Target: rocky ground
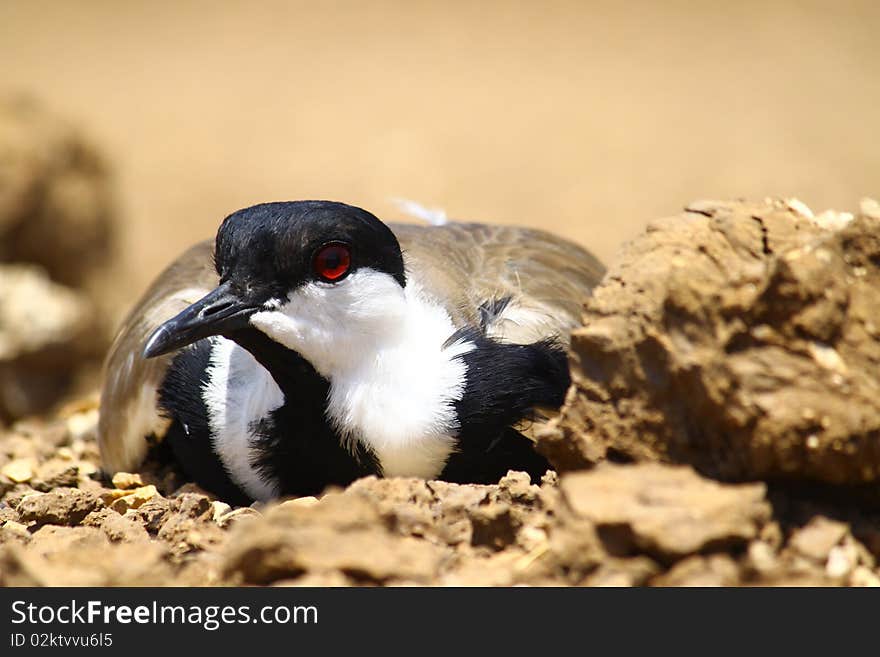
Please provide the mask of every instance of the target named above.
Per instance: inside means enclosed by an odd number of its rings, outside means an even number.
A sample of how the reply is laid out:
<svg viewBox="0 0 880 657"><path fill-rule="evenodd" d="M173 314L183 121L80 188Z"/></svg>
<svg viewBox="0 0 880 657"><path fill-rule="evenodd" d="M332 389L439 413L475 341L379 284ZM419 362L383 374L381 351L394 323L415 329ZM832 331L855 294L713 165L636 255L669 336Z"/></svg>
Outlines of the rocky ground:
<svg viewBox="0 0 880 657"><path fill-rule="evenodd" d="M599 465L591 470L548 475L533 484L524 473L511 472L495 486L466 486L412 479L362 479L345 490L329 490L320 498L291 499L268 505L233 508L181 480L174 470L154 459L138 474L117 474L110 482L101 477L95 439L96 409L92 402L65 409L64 417L48 423L21 422L0 441L0 584L7 585L508 585L880 585L880 517L856 505L826 502L760 483L724 484L702 477L690 467L655 463Z"/></svg>

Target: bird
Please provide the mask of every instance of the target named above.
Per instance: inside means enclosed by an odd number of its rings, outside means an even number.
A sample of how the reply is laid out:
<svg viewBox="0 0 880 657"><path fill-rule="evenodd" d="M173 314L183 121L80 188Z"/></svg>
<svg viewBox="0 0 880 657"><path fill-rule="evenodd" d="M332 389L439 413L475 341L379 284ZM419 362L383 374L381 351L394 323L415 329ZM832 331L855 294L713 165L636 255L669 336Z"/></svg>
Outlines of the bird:
<svg viewBox="0 0 880 657"><path fill-rule="evenodd" d="M539 229L453 221L427 225L385 223L365 209L334 201L266 202L233 212L223 220L214 238L192 246L159 275L123 321L105 361L97 438L104 472L131 471L142 463L153 440L168 445L184 475L228 503L245 504L287 496L313 495L332 485L344 486L365 475L417 477L463 483L495 483L512 468L540 478L550 466L524 432L529 422L561 407L570 382L567 351L571 329L580 324L582 305L606 272L602 264L589 250Z"/></svg>

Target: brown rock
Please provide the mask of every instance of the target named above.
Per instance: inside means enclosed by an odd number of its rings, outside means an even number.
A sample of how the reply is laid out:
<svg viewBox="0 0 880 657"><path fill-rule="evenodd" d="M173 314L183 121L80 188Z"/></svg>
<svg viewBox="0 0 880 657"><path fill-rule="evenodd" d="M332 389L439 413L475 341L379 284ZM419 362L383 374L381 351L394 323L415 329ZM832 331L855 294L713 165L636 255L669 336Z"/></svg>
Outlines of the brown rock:
<svg viewBox="0 0 880 657"><path fill-rule="evenodd" d="M832 549L842 541L848 532L848 527L843 523L831 520L825 517L817 516L801 529L795 531L789 542L789 546L801 555L822 563L826 562Z"/></svg>
<svg viewBox="0 0 880 657"><path fill-rule="evenodd" d="M325 573L337 571L358 581L383 582L394 580L430 581L437 573L440 555L437 548L425 542L393 534L381 521L377 510L364 496L350 494L325 496L317 505L301 508L287 506L270 508L263 517L234 529L224 561L224 573L227 578L245 583L266 584L314 572Z"/></svg>
<svg viewBox="0 0 880 657"><path fill-rule="evenodd" d="M168 544L173 555L179 557L195 553L218 549L228 538L228 533L220 528L213 520L210 513L203 513L195 517L183 510L175 511L173 505L170 511L166 514L165 519L158 531L157 538Z"/></svg>
<svg viewBox="0 0 880 657"><path fill-rule="evenodd" d="M72 380L76 368L94 353L96 345L95 312L90 302L80 293L51 282L43 271L33 266L0 264L0 417L17 418L45 410L64 393Z"/></svg>
<svg viewBox="0 0 880 657"><path fill-rule="evenodd" d="M734 586L739 583L739 573L737 565L729 555L711 555L706 557L700 556L690 557L676 564L671 570L651 582L656 586L676 586L705 587Z"/></svg>
<svg viewBox="0 0 880 657"><path fill-rule="evenodd" d="M230 511L222 515L214 521L222 528L226 528L231 526L244 520L250 520L261 516L260 512L255 509L248 507L242 507ZM212 518L214 517L212 512Z"/></svg>
<svg viewBox="0 0 880 657"><path fill-rule="evenodd" d="M60 488L48 493L40 493L27 496L19 503L17 510L24 522L33 522L37 525L51 524L56 525L75 525L82 521L89 513L101 507L103 503L97 495L76 488Z"/></svg>
<svg viewBox="0 0 880 657"><path fill-rule="evenodd" d="M131 490L123 491L127 494L120 496L111 503L110 507L119 514L123 514L130 510L139 508L140 506L159 495L158 491L154 485L148 485Z"/></svg>
<svg viewBox="0 0 880 657"><path fill-rule="evenodd" d="M604 560L594 573L580 583L585 586L626 587L641 586L647 584L649 580L660 572L660 566L652 560L646 557L638 557L623 559L610 557Z"/></svg>
<svg viewBox="0 0 880 657"><path fill-rule="evenodd" d="M125 515L140 522L149 533L156 534L161 528L169 516L172 512L172 506L170 500L160 496L156 496L137 508L127 511Z"/></svg>
<svg viewBox="0 0 880 657"><path fill-rule="evenodd" d="M30 541L31 535L26 525L13 520L0 521L0 544L13 542L22 543L26 543Z"/></svg>
<svg viewBox="0 0 880 657"><path fill-rule="evenodd" d="M149 540L149 535L143 525L132 516L122 516L116 511L106 508L101 508L89 514L82 522L83 526L98 527L113 542L141 542Z"/></svg>
<svg viewBox="0 0 880 657"><path fill-rule="evenodd" d="M92 527L62 527L47 525L36 531L26 549L16 545L0 546L0 585L13 586L126 586L169 585L175 582L172 571L164 559L165 549L157 543L110 543L103 531Z"/></svg>
<svg viewBox="0 0 880 657"><path fill-rule="evenodd" d="M34 475L34 471L36 464L34 459L30 458L16 459L7 463L0 469L0 473L14 483L21 483L29 481Z"/></svg>
<svg viewBox="0 0 880 657"><path fill-rule="evenodd" d="M539 447L561 471L588 467L609 457L691 463L701 471L720 479L797 478L839 484L864 484L880 480L880 366L880 234L876 218L839 215L815 218L799 203L771 201L759 203L706 202L693 205L687 213L651 223L645 233L629 243L585 307L584 326L572 335L572 388L560 418L540 439Z"/></svg>
<svg viewBox="0 0 880 657"><path fill-rule="evenodd" d="M139 473L137 474L122 472L116 472L112 478L112 482L115 488L120 489L131 489L143 487L144 483Z"/></svg>
<svg viewBox="0 0 880 657"><path fill-rule="evenodd" d="M475 508L470 514L472 529L471 543L475 546L485 546L497 550L501 550L515 542L520 526L508 505L500 504L491 504Z"/></svg>
<svg viewBox="0 0 880 657"><path fill-rule="evenodd" d="M194 492L176 492L172 498L174 508L183 515L190 518L204 518L213 515L212 499L206 495Z"/></svg>
<svg viewBox="0 0 880 657"><path fill-rule="evenodd" d="M765 490L763 484L725 485L700 477L690 468L643 464L630 466L605 465L589 472L566 474L561 480L562 507L560 511L560 524L554 531L565 533L569 526L585 521L595 526L606 548L615 555L642 551L668 559L674 559L705 550L741 545L756 537L762 524L769 519L771 510L764 498Z"/></svg>
<svg viewBox="0 0 880 657"><path fill-rule="evenodd" d="M53 278L67 284L79 284L97 266L105 263L112 237L112 201L107 168L95 150L69 125L29 100L7 100L0 102L0 260L37 263L49 270Z"/></svg>
<svg viewBox="0 0 880 657"><path fill-rule="evenodd" d="M69 462L57 459L53 460L40 466L35 477L31 483L36 490L44 492L48 492L55 488L64 487L77 487L80 474L78 466L69 464Z"/></svg>
<svg viewBox="0 0 880 657"><path fill-rule="evenodd" d="M8 521L18 521L19 517L18 513L15 508L6 503L7 502L0 501L0 523Z"/></svg>
<svg viewBox="0 0 880 657"><path fill-rule="evenodd" d="M849 586L870 587L880 587L880 575L873 571L865 567L861 566L856 568L850 576Z"/></svg>

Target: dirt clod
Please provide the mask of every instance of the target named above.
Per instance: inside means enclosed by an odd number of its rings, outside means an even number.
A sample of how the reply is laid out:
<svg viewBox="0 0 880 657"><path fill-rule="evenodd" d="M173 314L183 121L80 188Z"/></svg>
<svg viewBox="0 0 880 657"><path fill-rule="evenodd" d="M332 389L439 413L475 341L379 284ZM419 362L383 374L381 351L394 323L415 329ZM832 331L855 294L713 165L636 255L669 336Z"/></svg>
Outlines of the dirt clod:
<svg viewBox="0 0 880 657"><path fill-rule="evenodd" d="M627 466L604 466L588 472L567 474L561 480L560 528L564 532L568 520L588 521L594 525L610 552L621 554L644 552L666 560L704 551L741 546L757 536L761 525L770 518L771 508L764 498L765 492L762 484L724 485L699 477L692 469L685 467L665 467L654 464Z"/></svg>
<svg viewBox="0 0 880 657"><path fill-rule="evenodd" d="M99 497L89 492L73 488L58 488L48 493L37 493L24 497L18 505L17 510L23 521L34 522L37 526L48 524L73 526L78 524L91 512L101 507L103 503Z"/></svg>

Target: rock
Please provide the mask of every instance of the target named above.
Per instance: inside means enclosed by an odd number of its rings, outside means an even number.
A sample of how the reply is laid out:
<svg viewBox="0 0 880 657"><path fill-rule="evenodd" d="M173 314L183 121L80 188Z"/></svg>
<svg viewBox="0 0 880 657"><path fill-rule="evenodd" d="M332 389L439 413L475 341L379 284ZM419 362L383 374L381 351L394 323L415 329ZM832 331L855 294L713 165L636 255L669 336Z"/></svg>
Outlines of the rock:
<svg viewBox="0 0 880 657"><path fill-rule="evenodd" d="M43 464L39 467L35 477L32 482L33 487L37 490L43 492L48 492L55 488L64 487L77 487L80 476L79 467L68 462L57 459L53 460Z"/></svg>
<svg viewBox="0 0 880 657"><path fill-rule="evenodd" d="M763 484L725 485L702 478L689 468L650 464L615 466L608 464L588 472L565 474L560 481L562 500L558 523L552 533L571 531L585 521L594 526L606 549L613 554L622 555L642 551L662 559L675 559L701 551L744 545L757 536L762 525L769 520L771 513Z"/></svg>
<svg viewBox="0 0 880 657"><path fill-rule="evenodd" d="M281 502L280 506L285 507L309 507L319 503L318 497L312 496L304 496L298 498L286 500Z"/></svg>
<svg viewBox="0 0 880 657"><path fill-rule="evenodd" d="M699 556L690 557L676 564L670 571L652 581L656 586L678 586L705 587L734 586L739 583L739 574L737 564L727 555L712 555L707 557Z"/></svg>
<svg viewBox="0 0 880 657"><path fill-rule="evenodd" d="M127 490L125 495L119 497L110 504L110 507L119 514L123 514L132 509L136 509L148 501L159 495L158 491L154 485L148 485L139 487L133 490Z"/></svg>
<svg viewBox="0 0 880 657"><path fill-rule="evenodd" d="M222 567L227 578L243 583L266 584L311 573L341 573L356 580L373 583L394 580L429 581L437 574L440 558L437 548L423 541L394 535L379 519L379 512L365 497L348 493L325 496L319 504L308 507L272 507L260 518L234 529Z"/></svg>
<svg viewBox="0 0 880 657"><path fill-rule="evenodd" d="M858 564L858 555L853 545L849 544L832 547L828 554L828 558L826 564L826 573L829 577L836 578L842 578L850 574L855 569Z"/></svg>
<svg viewBox="0 0 880 657"><path fill-rule="evenodd" d="M586 304L583 327L572 333L572 383L561 417L539 437L539 447L561 472L588 467L607 458L689 463L705 474L725 480L788 479L852 485L869 484L880 479L880 455L876 437L880 431L880 338L880 235L875 217L838 214L817 219L799 203L773 200L759 203L707 202L692 205L686 213L651 223L645 233L628 244Z"/></svg>
<svg viewBox="0 0 880 657"><path fill-rule="evenodd" d="M356 582L337 571L319 573L315 572L311 573L307 573L297 578L280 580L273 583L272 586L285 587L344 587L351 586Z"/></svg>
<svg viewBox="0 0 880 657"><path fill-rule="evenodd" d="M94 148L83 139L74 127L48 112L33 101L16 99L0 101L0 260L37 263L48 270L54 279L66 284L80 284L97 267L107 262L113 235L113 204L107 167Z"/></svg>
<svg viewBox="0 0 880 657"><path fill-rule="evenodd" d="M651 559L644 557L638 557L622 559L612 557L603 560L600 566L580 584L587 586L618 587L625 587L642 586L648 583L650 579L660 572L660 566Z"/></svg>
<svg viewBox="0 0 880 657"><path fill-rule="evenodd" d="M501 504L491 504L474 509L470 514L472 526L472 533L471 544L475 546L485 546L495 550L501 550L515 542L519 525L513 515L509 506Z"/></svg>
<svg viewBox="0 0 880 657"><path fill-rule="evenodd" d="M778 556L772 547L767 543L760 540L756 540L749 544L747 555L747 561L748 567L756 573L758 578L770 578L775 577L779 574L781 567Z"/></svg>
<svg viewBox="0 0 880 657"><path fill-rule="evenodd" d="M471 542L472 530L471 513L487 500L492 487L484 486L463 486L437 481L428 481L412 478L397 478L381 479L374 477L366 477L349 486L348 492L363 497L376 507L385 523L397 533L406 536L423 537L436 544L459 545Z"/></svg>
<svg viewBox="0 0 880 657"><path fill-rule="evenodd" d="M26 550L16 545L0 546L0 586L126 586L169 585L176 583L171 569L164 559L166 551L161 545L153 543L110 543L103 532L93 527L62 527L47 525L35 532Z"/></svg>
<svg viewBox="0 0 880 657"><path fill-rule="evenodd" d="M156 496L135 509L128 510L124 515L140 522L149 533L154 534L158 533L171 513L172 513L171 502L166 498L160 496Z"/></svg>
<svg viewBox="0 0 880 657"><path fill-rule="evenodd" d="M0 474L6 477L13 482L18 483L27 482L34 476L35 460L28 458L26 459L17 459L9 462L0 469Z"/></svg>
<svg viewBox="0 0 880 657"><path fill-rule="evenodd" d="M99 495L105 505L110 505L117 500L131 493L131 491L120 489L103 489Z"/></svg>
<svg viewBox="0 0 880 657"><path fill-rule="evenodd" d="M180 493L179 491L174 494L173 500L175 509L184 516L195 519L202 519L209 515L213 515L213 508L211 498L200 493L192 492L188 492Z"/></svg>
<svg viewBox="0 0 880 657"><path fill-rule="evenodd" d="M97 527L102 530L112 542L140 542L149 540L149 535L143 525L131 516L122 516L116 511L106 508L101 508L89 514L82 522L83 526Z"/></svg>
<svg viewBox="0 0 880 657"><path fill-rule="evenodd" d="M528 474L524 472L520 472L511 470L503 477L499 480L498 485L499 489L513 499L520 501L530 502L535 500L539 493L539 487L536 485L532 485Z"/></svg>
<svg viewBox="0 0 880 657"><path fill-rule="evenodd" d="M222 528L228 527L245 519L252 519L261 516L260 512L255 509L248 507L242 507L230 511L220 516L216 522Z"/></svg>
<svg viewBox="0 0 880 657"><path fill-rule="evenodd" d="M820 515L811 520L809 524L795 532L789 542L789 546L800 554L813 560L824 564L833 548L843 540L848 531L848 527L843 523L831 520Z"/></svg>
<svg viewBox="0 0 880 657"><path fill-rule="evenodd" d="M96 368L105 348L109 326L105 319L104 294L98 294L95 272L109 261L114 233L113 205L108 169L93 147L84 140L76 128L43 109L36 102L20 99L0 99L0 421L9 421L47 411L68 392L84 365Z"/></svg>
<svg viewBox="0 0 880 657"><path fill-rule="evenodd" d="M5 502L0 501L0 523L8 521L19 521L19 515L15 509Z"/></svg>
<svg viewBox="0 0 880 657"><path fill-rule="evenodd" d="M92 304L80 293L51 282L43 271L33 266L0 264L0 416L12 419L44 411L65 392L73 379L76 368L96 353L100 341L96 333L95 314Z"/></svg>
<svg viewBox="0 0 880 657"><path fill-rule="evenodd" d="M115 488L120 489L131 489L145 486L140 474L135 474L123 472L116 472L112 478L112 482Z"/></svg>
<svg viewBox="0 0 880 657"><path fill-rule="evenodd" d="M232 508L229 504L219 501L214 501L211 503L212 513L212 518L214 521L219 523L220 519L228 513L231 512Z"/></svg>
<svg viewBox="0 0 880 657"><path fill-rule="evenodd" d="M866 567L860 566L853 571L850 577L849 584L851 586L870 587L880 587L880 576Z"/></svg>
<svg viewBox="0 0 880 657"><path fill-rule="evenodd" d="M82 521L89 513L101 507L103 503L97 495L76 488L60 488L48 493L39 493L25 497L18 505L17 510L24 522L33 522L38 526L47 524L60 525L75 525Z"/></svg>
<svg viewBox="0 0 880 657"><path fill-rule="evenodd" d="M28 542L31 536L26 525L12 520L8 520L0 523L0 544L16 541L21 542Z"/></svg>

